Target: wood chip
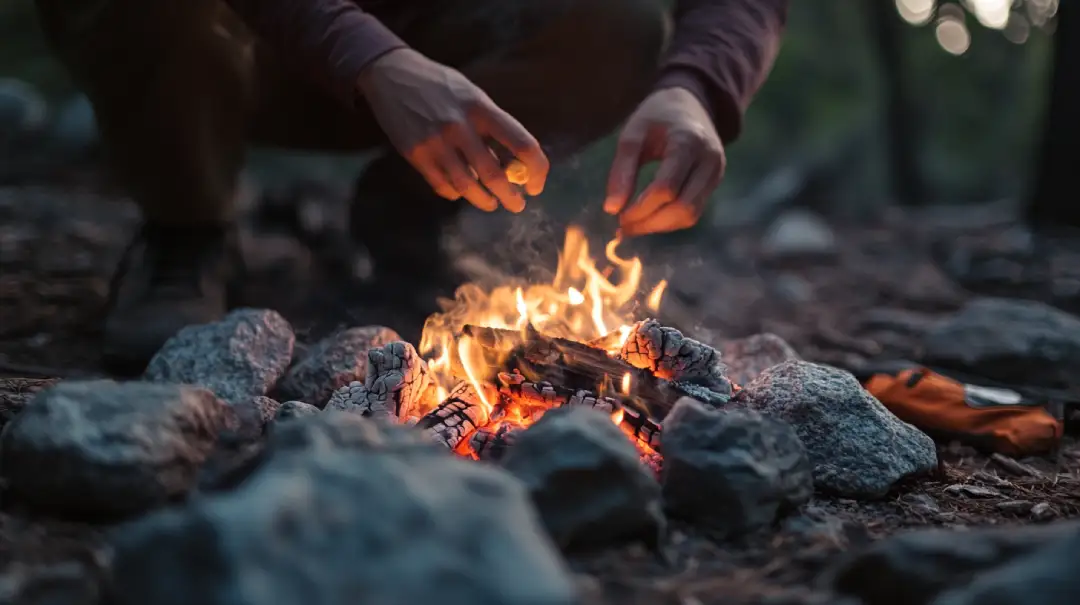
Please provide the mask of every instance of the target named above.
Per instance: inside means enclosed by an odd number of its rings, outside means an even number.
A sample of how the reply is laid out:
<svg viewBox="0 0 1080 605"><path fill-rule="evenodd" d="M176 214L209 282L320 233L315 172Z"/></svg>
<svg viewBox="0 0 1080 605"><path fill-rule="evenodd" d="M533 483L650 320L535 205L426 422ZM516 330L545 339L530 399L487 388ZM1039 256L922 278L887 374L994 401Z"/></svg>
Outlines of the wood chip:
<svg viewBox="0 0 1080 605"><path fill-rule="evenodd" d="M1002 494L998 491L991 488L967 484L955 484L944 488L945 492L953 495L970 497L975 498L987 498L1000 497Z"/></svg>
<svg viewBox="0 0 1080 605"><path fill-rule="evenodd" d="M993 473L981 470L972 473L971 478L983 483L999 487L1012 487L1013 484Z"/></svg>
<svg viewBox="0 0 1080 605"><path fill-rule="evenodd" d="M1034 505L1033 501L1023 500L1013 500L1011 501L1006 501L995 504L995 508L1004 512L1018 513L1023 514L1029 513Z"/></svg>

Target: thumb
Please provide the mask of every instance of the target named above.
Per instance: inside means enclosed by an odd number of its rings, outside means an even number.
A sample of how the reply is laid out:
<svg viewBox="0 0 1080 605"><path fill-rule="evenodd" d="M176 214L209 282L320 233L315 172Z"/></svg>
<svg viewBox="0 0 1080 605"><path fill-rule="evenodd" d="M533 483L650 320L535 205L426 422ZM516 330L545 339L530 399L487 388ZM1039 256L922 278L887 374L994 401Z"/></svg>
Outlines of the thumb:
<svg viewBox="0 0 1080 605"><path fill-rule="evenodd" d="M613 215L618 214L626 205L633 192L637 180L644 143L644 133L631 126L626 129L620 137L608 179L606 196L603 207L604 211Z"/></svg>

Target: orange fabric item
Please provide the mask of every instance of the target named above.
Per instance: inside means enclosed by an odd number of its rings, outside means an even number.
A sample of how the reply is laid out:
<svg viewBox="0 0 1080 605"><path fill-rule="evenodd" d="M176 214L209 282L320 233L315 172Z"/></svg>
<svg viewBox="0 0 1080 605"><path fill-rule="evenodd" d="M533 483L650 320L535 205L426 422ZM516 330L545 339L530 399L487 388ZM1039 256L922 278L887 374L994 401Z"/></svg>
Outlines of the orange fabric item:
<svg viewBox="0 0 1080 605"><path fill-rule="evenodd" d="M934 436L955 439L979 447L1014 456L1037 455L1053 450L1061 439L1064 426L1037 402L1026 401L1018 394L1011 391L966 385L925 368L911 368L895 374L874 374L863 386L899 418Z"/></svg>

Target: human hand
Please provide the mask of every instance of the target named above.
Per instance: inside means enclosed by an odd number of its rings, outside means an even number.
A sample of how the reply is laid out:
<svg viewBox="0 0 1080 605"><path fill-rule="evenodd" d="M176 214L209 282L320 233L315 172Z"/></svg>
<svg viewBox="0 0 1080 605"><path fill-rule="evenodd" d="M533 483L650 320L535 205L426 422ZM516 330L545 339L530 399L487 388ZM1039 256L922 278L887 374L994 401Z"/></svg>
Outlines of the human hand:
<svg viewBox="0 0 1080 605"><path fill-rule="evenodd" d="M642 102L628 120L621 134L608 182L604 210L610 214L618 214L623 235L630 236L675 231L693 226L700 218L710 195L723 178L726 162L724 148L708 113L697 97L685 89L674 87L655 91ZM629 204L642 165L657 160L661 162L652 182Z"/></svg>
<svg viewBox="0 0 1080 605"><path fill-rule="evenodd" d="M417 169L440 196L453 200L463 197L481 210L494 211L500 204L514 213L524 210L525 201L519 188L511 185L498 159L485 141L492 138L513 154L527 167L528 179L523 188L530 195L538 195L543 189L550 164L536 139L515 119L495 105L487 95L458 71L435 62L410 49L400 49L387 53L372 63L360 76L358 87L393 146Z"/></svg>

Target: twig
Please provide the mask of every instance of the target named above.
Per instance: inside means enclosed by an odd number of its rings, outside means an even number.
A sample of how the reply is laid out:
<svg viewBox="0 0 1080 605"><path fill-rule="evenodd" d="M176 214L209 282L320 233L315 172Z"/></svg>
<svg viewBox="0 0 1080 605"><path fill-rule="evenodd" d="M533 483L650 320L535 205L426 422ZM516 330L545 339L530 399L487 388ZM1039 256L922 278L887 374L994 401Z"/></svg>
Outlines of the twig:
<svg viewBox="0 0 1080 605"><path fill-rule="evenodd" d="M989 458L1004 470L1018 476L1024 476L1036 478L1044 478L1043 474L1038 470L998 453L993 453Z"/></svg>

